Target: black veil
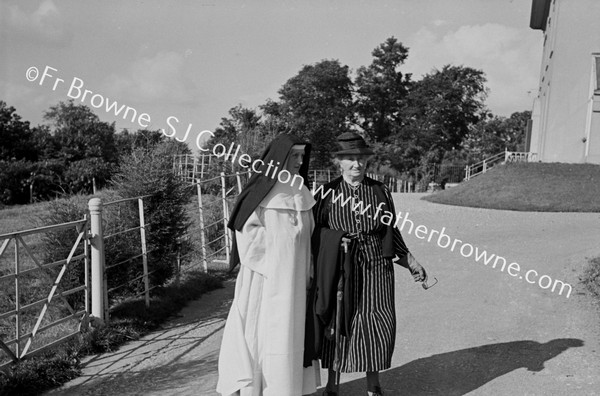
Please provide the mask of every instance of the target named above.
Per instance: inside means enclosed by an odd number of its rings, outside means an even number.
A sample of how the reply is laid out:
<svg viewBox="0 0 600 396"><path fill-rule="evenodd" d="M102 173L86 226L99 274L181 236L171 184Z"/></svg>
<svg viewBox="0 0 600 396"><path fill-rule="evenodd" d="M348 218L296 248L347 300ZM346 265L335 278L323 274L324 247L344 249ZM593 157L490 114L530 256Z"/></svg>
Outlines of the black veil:
<svg viewBox="0 0 600 396"><path fill-rule="evenodd" d="M283 134L276 137L267 147L261 157L262 163L259 168L260 173L254 173L240 194L232 211L227 227L234 231L236 230L241 231L246 221L277 182L278 172L284 169L284 165L291 149L295 145L306 145L305 150L304 159L299 171L299 175L302 176L305 185L309 188L308 179L308 170L310 157L311 145L295 135ZM232 253L230 263L230 269L233 269L239 263L239 259L236 242L234 235L233 242ZM268 165L272 160L272 165L268 175L265 175L268 169ZM274 166L278 167L277 173L274 173Z"/></svg>

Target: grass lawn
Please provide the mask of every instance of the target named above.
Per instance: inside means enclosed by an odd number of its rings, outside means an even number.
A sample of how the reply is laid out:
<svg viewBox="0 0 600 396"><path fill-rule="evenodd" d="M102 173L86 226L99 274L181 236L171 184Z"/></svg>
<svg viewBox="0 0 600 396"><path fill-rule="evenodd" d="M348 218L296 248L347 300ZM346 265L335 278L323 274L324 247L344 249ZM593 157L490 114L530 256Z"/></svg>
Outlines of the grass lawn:
<svg viewBox="0 0 600 396"><path fill-rule="evenodd" d="M42 202L28 205L21 205L6 207L0 210L0 235L11 232L24 230L38 227L40 226L38 216L45 212L48 204L48 202Z"/></svg>
<svg viewBox="0 0 600 396"><path fill-rule="evenodd" d="M522 211L575 212L600 212L600 165L584 164L540 163L511 163L513 164L498 165L486 173L446 190L440 191L422 198L431 202L451 205Z"/></svg>

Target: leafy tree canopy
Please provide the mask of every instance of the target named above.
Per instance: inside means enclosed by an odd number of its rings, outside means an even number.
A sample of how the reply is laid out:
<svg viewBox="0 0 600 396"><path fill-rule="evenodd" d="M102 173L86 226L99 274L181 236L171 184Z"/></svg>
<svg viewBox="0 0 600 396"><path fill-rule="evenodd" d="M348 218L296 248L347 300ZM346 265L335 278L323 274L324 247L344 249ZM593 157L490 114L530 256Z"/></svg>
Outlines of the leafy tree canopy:
<svg viewBox="0 0 600 396"><path fill-rule="evenodd" d="M62 102L50 108L44 115L44 119L50 123L55 149L53 156L68 161L76 161L88 158L100 158L107 163L115 163L119 160L115 142L115 123L110 124L99 120L98 116L94 114L90 108L84 105L77 105L71 100L66 103Z"/></svg>
<svg viewBox="0 0 600 396"><path fill-rule="evenodd" d="M372 51L374 59L368 67L361 66L357 71L357 76L355 81L356 89L356 108L360 121L360 125L367 134L379 141L385 140L391 135L398 134L403 124L402 112L406 105L406 100L411 80L411 75L401 73L400 67L408 57L408 48L404 47L396 38L390 37L382 44Z"/></svg>
<svg viewBox="0 0 600 396"><path fill-rule="evenodd" d="M33 144L33 133L30 128L28 121L22 121L20 116L16 112L15 108L7 105L5 101L0 101L0 160L37 160L37 153Z"/></svg>

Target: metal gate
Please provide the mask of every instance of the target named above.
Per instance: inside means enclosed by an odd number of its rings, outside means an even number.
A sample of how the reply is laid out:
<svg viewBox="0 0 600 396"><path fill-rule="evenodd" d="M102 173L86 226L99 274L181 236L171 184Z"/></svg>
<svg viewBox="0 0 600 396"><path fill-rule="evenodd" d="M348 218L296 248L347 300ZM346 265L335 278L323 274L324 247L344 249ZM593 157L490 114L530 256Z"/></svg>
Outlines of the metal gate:
<svg viewBox="0 0 600 396"><path fill-rule="evenodd" d="M88 328L89 296L89 221L85 218L77 221L0 235L0 347L6 354L0 357L0 369L14 362L41 352L73 337ZM40 253L35 251L43 234L69 231L75 238L66 257L46 264L40 258ZM65 275L81 271L83 279L79 278L80 284L65 285ZM12 260L8 257L11 250L15 253Z"/></svg>

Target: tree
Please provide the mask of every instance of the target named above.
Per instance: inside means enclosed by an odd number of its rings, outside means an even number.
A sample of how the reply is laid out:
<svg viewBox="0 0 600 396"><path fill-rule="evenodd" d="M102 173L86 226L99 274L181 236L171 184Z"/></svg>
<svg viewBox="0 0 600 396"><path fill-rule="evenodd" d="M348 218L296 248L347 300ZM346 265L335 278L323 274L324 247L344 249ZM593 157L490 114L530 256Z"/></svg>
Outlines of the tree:
<svg viewBox="0 0 600 396"><path fill-rule="evenodd" d="M514 112L506 121L506 130L504 134L506 147L511 151L526 151L526 136L527 126L531 117L531 111Z"/></svg>
<svg viewBox="0 0 600 396"><path fill-rule="evenodd" d="M406 124L400 134L395 136L396 142L406 150L410 150L413 158L419 157L422 163L439 163L442 159L445 152L459 147L472 128L486 113L484 104L487 94L485 86L485 77L483 72L469 67L445 65L441 70L436 70L429 74L425 75L423 79L412 84L408 97L408 105L405 112ZM406 166L417 166L414 162Z"/></svg>
<svg viewBox="0 0 600 396"><path fill-rule="evenodd" d="M279 91L281 101L268 103L263 109L266 115L279 118L282 122L271 124L280 127L284 124L286 129L312 143L313 147L311 158L312 167L328 167L330 163L330 154L335 148L335 138L340 134L348 130L353 117L352 92L352 82L349 76L349 68L340 64L338 60L324 60L313 65L307 65L302 68L297 75L289 79Z"/></svg>
<svg viewBox="0 0 600 396"><path fill-rule="evenodd" d="M411 75L400 72L399 67L404 63L408 56L408 48L404 47L396 38L391 37L372 51L373 61L368 67L361 66L357 71L357 77L355 81L356 89L356 109L362 127L367 134L378 141L384 141L390 136L398 133L403 123L402 112L406 105L406 99L410 83Z"/></svg>
<svg viewBox="0 0 600 396"><path fill-rule="evenodd" d="M53 128L51 132L58 150L52 155L56 158L61 158L67 161L74 161L92 157L101 158L106 162L117 163L118 155L115 144L115 125L100 121L97 115L92 112L90 108L84 105L75 105L72 99L68 103L61 102L44 113L44 119L50 122Z"/></svg>
<svg viewBox="0 0 600 396"><path fill-rule="evenodd" d="M253 157L258 156L266 144L261 127L261 117L256 110L245 108L240 105L229 109L229 117L222 117L220 124L214 131L214 137L210 139L212 145L220 143L229 148L232 143L241 146L240 151Z"/></svg>
<svg viewBox="0 0 600 396"><path fill-rule="evenodd" d="M94 178L98 187L104 185L117 168L119 156L115 142L115 124L104 123L87 106L74 104L73 99L51 107L44 115L44 119L49 122L51 138L49 143L53 145L53 149L48 153L48 160L54 160L61 161L64 166L62 173L56 176L60 181L60 186L64 192L73 193L83 190L91 191L92 181Z"/></svg>
<svg viewBox="0 0 600 396"><path fill-rule="evenodd" d="M509 118L498 116L494 116L490 113L487 118L483 118L476 124L472 127L470 132L465 138L462 145L471 163L499 153L505 150L514 151L524 151L525 139L525 133L528 121L532 115L530 111L514 112Z"/></svg>
<svg viewBox="0 0 600 396"><path fill-rule="evenodd" d="M15 108L6 104L6 102L0 100L0 160L10 161L19 160L24 160L33 161L37 160L38 155L36 147L33 143L33 134L30 128L28 121L21 121L21 117L17 114Z"/></svg>
<svg viewBox="0 0 600 396"><path fill-rule="evenodd" d="M139 148L150 149L164 143L173 148L170 151L175 154L191 154L191 151L187 145L179 140L168 138L159 130L154 130L140 129L135 132L130 132L126 129L115 135L115 144L118 155L120 159L132 153L135 149Z"/></svg>
<svg viewBox="0 0 600 396"><path fill-rule="evenodd" d="M4 204L25 204L31 200L31 186L35 183L39 173L40 165L39 159L43 158L45 151L44 140L49 137L47 129L42 127L31 129L28 121L23 121L12 106L8 106L5 101L0 101L0 202ZM47 190L33 190L34 196L47 196Z"/></svg>

